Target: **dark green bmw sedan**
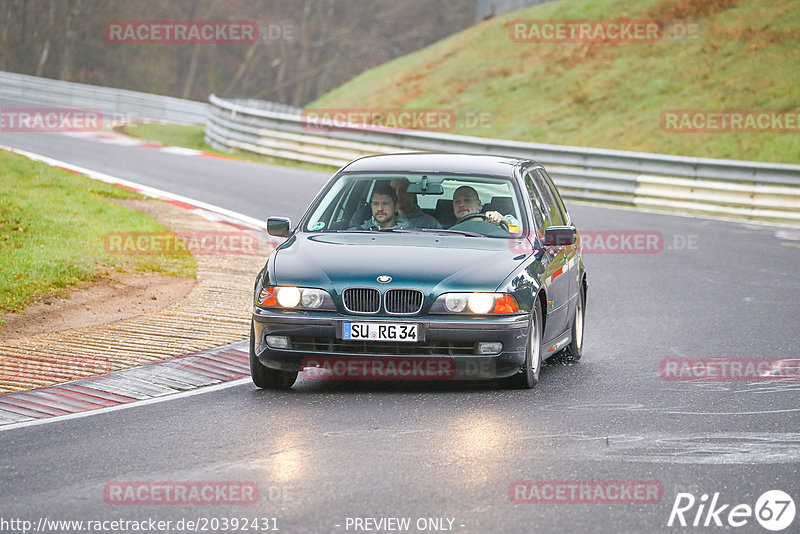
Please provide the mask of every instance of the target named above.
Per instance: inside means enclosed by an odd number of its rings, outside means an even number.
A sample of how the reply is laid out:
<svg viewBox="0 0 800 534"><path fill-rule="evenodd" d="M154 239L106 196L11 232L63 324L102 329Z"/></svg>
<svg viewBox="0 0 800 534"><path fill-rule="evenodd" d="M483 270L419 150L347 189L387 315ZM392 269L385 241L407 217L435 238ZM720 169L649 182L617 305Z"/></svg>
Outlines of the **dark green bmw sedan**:
<svg viewBox="0 0 800 534"><path fill-rule="evenodd" d="M542 361L552 356L574 361L581 358L587 285L579 235L551 179L541 165L531 160L492 156L423 153L363 157L341 168L326 184L295 227L287 218L269 217L268 233L286 239L270 256L255 282L250 341L250 363L253 382L261 388L291 388L301 372L304 379L381 380L427 380L502 379L514 387L529 388L537 384Z"/></svg>

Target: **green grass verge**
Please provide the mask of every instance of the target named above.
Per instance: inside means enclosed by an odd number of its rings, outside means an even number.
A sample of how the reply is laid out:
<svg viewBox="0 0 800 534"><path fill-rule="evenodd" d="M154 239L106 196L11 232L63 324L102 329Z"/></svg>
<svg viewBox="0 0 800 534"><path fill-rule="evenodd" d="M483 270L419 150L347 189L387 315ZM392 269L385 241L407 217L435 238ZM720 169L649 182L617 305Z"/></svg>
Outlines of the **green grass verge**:
<svg viewBox="0 0 800 534"><path fill-rule="evenodd" d="M0 317L5 312L21 311L33 297L52 293L110 270L122 272L159 272L171 276L195 277L197 265L193 257L187 254L157 255L123 255L107 252L104 248L104 237L111 232L166 232L170 230L141 212L118 205L109 199L142 198L137 193L62 170L4 151L0 151Z"/></svg>
<svg viewBox="0 0 800 534"><path fill-rule="evenodd" d="M206 144L204 137L204 125L187 125L146 123L135 125L126 126L121 130L125 134L170 146L189 148L223 156L231 156L259 163L297 168L327 173L331 173L331 167L308 163L298 162L281 158L268 157L241 151L230 153L219 151Z"/></svg>
<svg viewBox="0 0 800 534"><path fill-rule="evenodd" d="M370 70L306 106L310 108L440 108L455 110L457 121L452 133L564 145L599 147L681 155L792 163L800 163L800 133L672 133L661 130L660 118L663 111L693 109L800 110L800 86L797 73L800 57L800 0L558 0L491 19L415 53ZM511 41L507 24L514 20L615 19L658 19L696 30L692 38L668 39L653 43L544 43ZM482 125L466 122L482 114L488 120Z"/></svg>

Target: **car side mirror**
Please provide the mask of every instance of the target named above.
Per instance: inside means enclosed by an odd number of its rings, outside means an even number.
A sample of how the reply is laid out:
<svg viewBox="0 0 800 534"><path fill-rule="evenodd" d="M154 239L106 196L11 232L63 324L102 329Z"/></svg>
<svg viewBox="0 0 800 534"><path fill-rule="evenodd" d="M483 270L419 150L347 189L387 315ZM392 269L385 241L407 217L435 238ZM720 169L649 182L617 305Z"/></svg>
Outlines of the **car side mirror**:
<svg viewBox="0 0 800 534"><path fill-rule="evenodd" d="M577 237L577 232L575 226L552 226L545 229L544 246L546 247L561 246L567 246L574 245Z"/></svg>
<svg viewBox="0 0 800 534"><path fill-rule="evenodd" d="M267 231L269 235L280 237L289 237L290 233L291 223L290 219L283 217L269 217L267 221Z"/></svg>

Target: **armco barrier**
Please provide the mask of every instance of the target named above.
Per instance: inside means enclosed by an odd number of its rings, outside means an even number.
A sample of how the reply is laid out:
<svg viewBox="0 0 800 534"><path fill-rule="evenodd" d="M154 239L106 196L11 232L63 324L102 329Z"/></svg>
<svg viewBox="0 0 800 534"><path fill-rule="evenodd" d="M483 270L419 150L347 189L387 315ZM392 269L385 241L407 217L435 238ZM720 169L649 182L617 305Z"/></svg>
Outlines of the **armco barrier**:
<svg viewBox="0 0 800 534"><path fill-rule="evenodd" d="M528 143L418 131L391 131L368 129L353 125L328 131L308 131L299 112L278 112L253 106L252 101L226 100L211 94L205 140L214 148L225 151L239 150L292 160L322 164L337 167L363 155L399 152L426 151L516 156L535 159L545 165L565 198L622 204L644 208L721 217L800 225L800 165L793 165L664 155L613 150Z"/></svg>
<svg viewBox="0 0 800 534"><path fill-rule="evenodd" d="M108 114L113 114L122 119L154 120L182 124L202 124L206 122L208 103L153 94L50 79L14 73L0 71L0 97L57 107L82 108L96 109ZM243 103L253 108L268 111L299 114L302 109L283 104L256 100L242 100Z"/></svg>
<svg viewBox="0 0 800 534"><path fill-rule="evenodd" d="M7 72L0 72L0 97L60 107L97 109L107 114L112 114L128 120L137 119L157 120L167 122L189 124L195 123L202 124L206 121L207 103L152 94L49 79Z"/></svg>

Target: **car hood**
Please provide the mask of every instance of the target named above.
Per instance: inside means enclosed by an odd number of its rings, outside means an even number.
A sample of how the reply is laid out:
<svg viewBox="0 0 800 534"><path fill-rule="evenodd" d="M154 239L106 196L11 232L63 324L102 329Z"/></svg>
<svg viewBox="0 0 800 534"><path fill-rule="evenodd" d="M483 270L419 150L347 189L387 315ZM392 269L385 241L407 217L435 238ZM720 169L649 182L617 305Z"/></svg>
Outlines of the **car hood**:
<svg viewBox="0 0 800 534"><path fill-rule="evenodd" d="M291 285L323 288L338 295L346 287L416 288L428 295L434 295L447 291L494 291L527 256L516 245L520 241L498 238L389 233L367 233L296 234L275 251L273 280L276 285ZM378 283L377 278L383 275L391 276L391 282L384 284Z"/></svg>

